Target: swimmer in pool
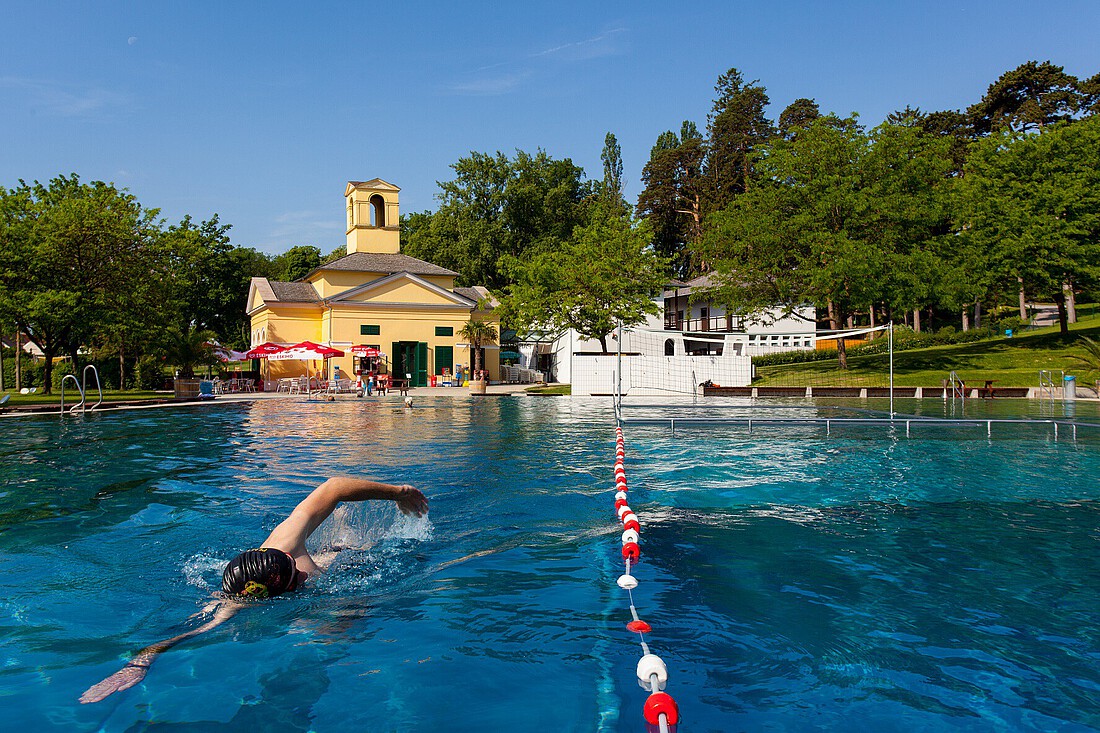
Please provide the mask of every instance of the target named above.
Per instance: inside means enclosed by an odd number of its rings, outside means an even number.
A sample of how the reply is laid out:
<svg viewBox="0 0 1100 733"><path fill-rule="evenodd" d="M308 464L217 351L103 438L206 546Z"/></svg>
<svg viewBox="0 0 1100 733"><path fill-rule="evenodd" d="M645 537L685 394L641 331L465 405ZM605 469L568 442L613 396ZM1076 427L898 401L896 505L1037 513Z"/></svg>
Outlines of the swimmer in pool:
<svg viewBox="0 0 1100 733"><path fill-rule="evenodd" d="M141 650L119 671L88 689L80 698L81 703L95 703L116 692L128 689L142 681L151 665L159 655L178 643L214 628L235 615L249 600L268 598L297 590L310 577L321 572L333 557L313 559L304 543L323 521L330 516L340 502L375 500L393 500L401 512L419 517L428 512L428 501L420 491L408 485L399 486L346 477L333 477L321 484L293 510L291 514L271 532L260 548L245 551L229 562L223 573L223 589L225 597L211 602L195 616L213 614L209 621L190 631L148 646Z"/></svg>

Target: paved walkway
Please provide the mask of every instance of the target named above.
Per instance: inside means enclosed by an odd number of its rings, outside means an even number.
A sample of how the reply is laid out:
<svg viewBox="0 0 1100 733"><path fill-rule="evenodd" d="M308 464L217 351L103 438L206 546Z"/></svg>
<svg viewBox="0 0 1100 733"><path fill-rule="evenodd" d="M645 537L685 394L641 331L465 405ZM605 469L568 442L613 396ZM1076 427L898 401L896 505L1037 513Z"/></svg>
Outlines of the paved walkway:
<svg viewBox="0 0 1100 733"><path fill-rule="evenodd" d="M300 394L290 395L285 392L262 392L218 395L217 401L226 401L264 399L275 399L286 398L303 399L304 395ZM469 387L424 387L410 388L408 392L410 396L465 396L470 394ZM533 385L527 384L489 384L486 389L486 395L507 395L521 393ZM387 399L391 398L400 399L402 395L399 390L390 389L385 396L380 396L376 393L369 399ZM338 399L356 399L355 393L343 393L334 395Z"/></svg>

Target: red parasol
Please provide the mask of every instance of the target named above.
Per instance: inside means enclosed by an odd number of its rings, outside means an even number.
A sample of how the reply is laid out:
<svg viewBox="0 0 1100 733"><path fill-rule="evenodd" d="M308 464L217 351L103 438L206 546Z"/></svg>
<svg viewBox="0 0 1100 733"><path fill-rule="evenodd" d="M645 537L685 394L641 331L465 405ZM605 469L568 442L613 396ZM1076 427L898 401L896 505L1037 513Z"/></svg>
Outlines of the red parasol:
<svg viewBox="0 0 1100 733"><path fill-rule="evenodd" d="M252 349L244 354L244 358L249 359L259 358L261 359L270 358L271 356L285 351L287 348L271 342L267 342Z"/></svg>
<svg viewBox="0 0 1100 733"><path fill-rule="evenodd" d="M272 360L316 360L344 356L344 351L308 341L303 341L268 357Z"/></svg>

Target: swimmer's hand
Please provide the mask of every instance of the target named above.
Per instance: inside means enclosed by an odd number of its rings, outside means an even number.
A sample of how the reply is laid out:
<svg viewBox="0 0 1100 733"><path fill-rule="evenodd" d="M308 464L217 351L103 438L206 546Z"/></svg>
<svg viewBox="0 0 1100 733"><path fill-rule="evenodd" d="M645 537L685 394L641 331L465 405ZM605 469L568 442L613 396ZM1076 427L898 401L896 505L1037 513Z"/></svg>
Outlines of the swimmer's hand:
<svg viewBox="0 0 1100 733"><path fill-rule="evenodd" d="M411 514L417 517L421 517L428 512L428 501L422 492L409 485L403 485L399 487L399 493L395 499L398 509L405 515Z"/></svg>
<svg viewBox="0 0 1100 733"><path fill-rule="evenodd" d="M137 662L131 662L109 677L94 685L84 692L79 701L83 704L95 703L101 701L113 693L129 689L143 680L148 670L148 666Z"/></svg>

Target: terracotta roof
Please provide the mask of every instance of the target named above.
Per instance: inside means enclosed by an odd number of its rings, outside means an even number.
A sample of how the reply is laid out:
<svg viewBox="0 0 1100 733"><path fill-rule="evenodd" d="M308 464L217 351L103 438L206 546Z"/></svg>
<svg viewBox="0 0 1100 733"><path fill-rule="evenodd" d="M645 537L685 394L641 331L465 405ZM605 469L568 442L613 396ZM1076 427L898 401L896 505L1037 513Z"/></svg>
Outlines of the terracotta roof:
<svg viewBox="0 0 1100 733"><path fill-rule="evenodd" d="M315 302L320 300L318 295L312 284L305 282L290 282L268 281L277 301L282 302Z"/></svg>
<svg viewBox="0 0 1100 733"><path fill-rule="evenodd" d="M304 277L308 277L319 270L334 270L391 274L401 272L425 276L457 276L458 273L428 262L403 254L385 254L357 252L345 256L316 268Z"/></svg>

